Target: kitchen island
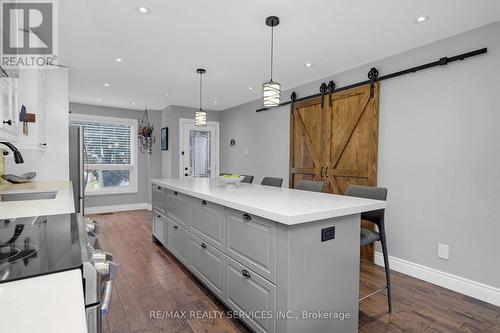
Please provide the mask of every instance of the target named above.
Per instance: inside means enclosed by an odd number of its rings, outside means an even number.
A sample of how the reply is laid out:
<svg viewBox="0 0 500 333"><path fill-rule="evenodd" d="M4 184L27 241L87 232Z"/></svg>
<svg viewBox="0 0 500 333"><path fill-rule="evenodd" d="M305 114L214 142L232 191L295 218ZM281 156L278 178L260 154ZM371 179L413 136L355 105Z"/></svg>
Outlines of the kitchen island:
<svg viewBox="0 0 500 333"><path fill-rule="evenodd" d="M215 179L152 179L153 219L152 237L162 244L224 303L231 309L230 315L238 317L256 332L298 333L303 332L357 332L358 326L360 213L385 208L385 202L365 199L243 183L236 186L225 186Z"/></svg>

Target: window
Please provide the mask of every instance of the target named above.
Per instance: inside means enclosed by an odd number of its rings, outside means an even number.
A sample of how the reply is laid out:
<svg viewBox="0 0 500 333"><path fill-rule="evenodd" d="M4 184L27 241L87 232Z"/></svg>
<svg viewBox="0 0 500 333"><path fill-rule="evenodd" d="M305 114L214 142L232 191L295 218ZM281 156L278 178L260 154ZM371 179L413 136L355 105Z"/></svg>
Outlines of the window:
<svg viewBox="0 0 500 333"><path fill-rule="evenodd" d="M85 167L84 176L86 180L86 195L93 195L137 192L137 124L137 120L84 115L71 114L69 124L82 127L84 132L84 152L83 152Z"/></svg>

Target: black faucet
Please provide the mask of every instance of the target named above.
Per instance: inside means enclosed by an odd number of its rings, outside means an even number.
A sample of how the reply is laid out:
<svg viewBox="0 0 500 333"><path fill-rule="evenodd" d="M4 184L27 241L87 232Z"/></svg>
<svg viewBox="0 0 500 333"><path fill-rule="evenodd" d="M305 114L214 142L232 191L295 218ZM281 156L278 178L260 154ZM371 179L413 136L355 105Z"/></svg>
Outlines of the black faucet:
<svg viewBox="0 0 500 333"><path fill-rule="evenodd" d="M2 144L6 146L13 152L14 156L15 163L18 164L24 163L23 157L22 156L20 152L12 143L8 142L0 142L0 144ZM3 155L8 155L8 151L4 151Z"/></svg>

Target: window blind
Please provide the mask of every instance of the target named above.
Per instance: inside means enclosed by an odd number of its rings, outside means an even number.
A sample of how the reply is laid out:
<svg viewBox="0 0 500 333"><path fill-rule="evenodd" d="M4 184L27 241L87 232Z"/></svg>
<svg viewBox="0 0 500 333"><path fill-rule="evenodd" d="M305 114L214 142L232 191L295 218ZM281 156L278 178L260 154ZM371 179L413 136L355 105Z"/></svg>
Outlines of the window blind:
<svg viewBox="0 0 500 333"><path fill-rule="evenodd" d="M131 129L130 125L122 124L106 123L86 121L81 121L71 120L70 125L82 126L84 131L84 141L86 148L88 164L123 165L130 165L132 160L131 137Z"/></svg>

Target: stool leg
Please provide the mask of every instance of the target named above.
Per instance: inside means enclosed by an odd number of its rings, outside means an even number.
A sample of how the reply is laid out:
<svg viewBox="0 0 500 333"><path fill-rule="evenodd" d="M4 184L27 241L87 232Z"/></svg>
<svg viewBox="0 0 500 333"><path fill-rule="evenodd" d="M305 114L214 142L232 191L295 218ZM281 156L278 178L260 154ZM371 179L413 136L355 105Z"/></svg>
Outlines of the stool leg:
<svg viewBox="0 0 500 333"><path fill-rule="evenodd" d="M380 235L384 260L385 271L386 277L387 289L388 305L389 311L391 314L392 310L392 302L391 291L392 293L391 286L390 274L389 261L387 247L385 233L384 231L381 231Z"/></svg>

